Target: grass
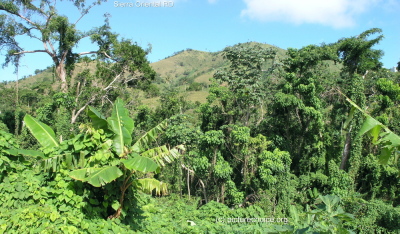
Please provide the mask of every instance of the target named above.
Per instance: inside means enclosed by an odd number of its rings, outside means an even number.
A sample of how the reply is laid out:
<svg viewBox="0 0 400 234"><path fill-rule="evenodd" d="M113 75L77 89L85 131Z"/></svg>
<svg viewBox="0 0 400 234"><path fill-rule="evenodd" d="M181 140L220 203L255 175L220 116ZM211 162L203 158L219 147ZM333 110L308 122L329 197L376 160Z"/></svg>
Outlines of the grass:
<svg viewBox="0 0 400 234"><path fill-rule="evenodd" d="M159 99L160 101L160 97L154 97L152 98L147 98L142 100L142 104L149 106L152 109L154 109L160 104Z"/></svg>
<svg viewBox="0 0 400 234"><path fill-rule="evenodd" d="M227 65L227 63L222 57L221 53L212 53L194 50L185 51L179 54L157 62L150 64L153 68L161 77L165 81L172 82L180 78L187 76L193 77L198 83L198 77L204 77L200 78L201 82L210 82L204 76L208 72L210 78L213 74L209 72L214 68L219 68Z"/></svg>
<svg viewBox="0 0 400 234"><path fill-rule="evenodd" d="M206 90L198 91L191 91L187 92L187 100L190 101L195 102L197 101L201 103L204 103L208 100L206 99L208 95L209 94L208 89L204 89Z"/></svg>

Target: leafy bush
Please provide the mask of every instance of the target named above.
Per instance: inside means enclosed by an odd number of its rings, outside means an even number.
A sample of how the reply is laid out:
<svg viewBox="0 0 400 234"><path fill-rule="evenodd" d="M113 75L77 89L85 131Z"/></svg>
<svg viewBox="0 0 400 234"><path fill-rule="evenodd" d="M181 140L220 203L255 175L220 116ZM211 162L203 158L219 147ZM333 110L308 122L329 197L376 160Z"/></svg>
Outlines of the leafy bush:
<svg viewBox="0 0 400 234"><path fill-rule="evenodd" d="M352 196L343 199L346 210L353 214L354 214L355 218L354 222L348 226L350 227L359 233L398 233L400 229L400 207L395 207L380 200L375 200L367 201L363 199L358 196Z"/></svg>
<svg viewBox="0 0 400 234"><path fill-rule="evenodd" d="M2 122L0 122L0 131L9 132L9 130L7 126L7 125Z"/></svg>
<svg viewBox="0 0 400 234"><path fill-rule="evenodd" d="M242 208L233 210L223 204L214 201L210 202L205 205L198 208L199 199L195 199L180 198L175 195L156 199L147 197L146 204L141 207L145 211L144 216L146 216L143 232L148 233L153 233L161 230L165 233L253 233L265 233L265 228L271 225L265 222L248 222L245 224L236 218L238 217L251 218L265 217L266 215L263 210L256 206L246 208ZM174 207L174 212L170 212L171 207Z"/></svg>
<svg viewBox="0 0 400 234"><path fill-rule="evenodd" d="M91 199L89 204L84 197L88 197L88 190L84 190L82 182L75 182L64 172L58 174L54 180L43 173L34 171L29 169L25 169L16 173L11 173L0 185L0 198L2 202L0 209L0 233L23 233L28 230L32 233L124 233L132 231L131 227L123 224L118 220L107 220L92 213L85 215L84 209L89 207L95 201Z"/></svg>
<svg viewBox="0 0 400 234"><path fill-rule="evenodd" d="M187 89L187 91L198 91L202 90L202 89L204 85L203 83L194 82L192 83L191 83Z"/></svg>
<svg viewBox="0 0 400 234"><path fill-rule="evenodd" d="M16 139L14 138L12 134L0 130L0 183L9 173L17 171L19 169L24 168L24 167L23 163L26 162L24 158L19 155L24 152L26 153L29 151L18 150L19 146L17 143Z"/></svg>
<svg viewBox="0 0 400 234"><path fill-rule="evenodd" d="M149 98L155 97L159 96L161 92L159 87L155 84L151 84L146 88L145 92L146 90L146 97Z"/></svg>

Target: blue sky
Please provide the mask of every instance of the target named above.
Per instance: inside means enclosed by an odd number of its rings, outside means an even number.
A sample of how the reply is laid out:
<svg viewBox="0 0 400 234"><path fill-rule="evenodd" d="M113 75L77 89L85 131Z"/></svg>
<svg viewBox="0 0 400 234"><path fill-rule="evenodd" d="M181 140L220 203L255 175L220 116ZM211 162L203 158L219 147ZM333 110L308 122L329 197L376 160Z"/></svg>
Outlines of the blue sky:
<svg viewBox="0 0 400 234"><path fill-rule="evenodd" d="M147 58L152 62L160 60L175 52L188 48L198 50L215 52L221 50L227 46L250 41L254 41L271 44L284 49L289 47L300 48L309 44L332 43L341 38L355 36L368 29L375 27L381 28L385 37L376 48L383 50L385 54L382 60L385 67L390 68L396 65L400 58L400 18L398 14L400 10L400 0L278 0L181 0L169 1L147 0L122 0L120 1L108 1L96 7L78 23L77 28L84 31L102 25L104 12L111 14L110 23L113 31L119 33L121 37L132 39L141 46L147 48L148 44L152 44L152 52ZM20 78L25 75L33 74L35 69L43 69L52 64L50 56L43 54L27 54L23 57L19 73ZM78 13L69 2L58 2L59 11L74 21L79 17ZM42 45L36 41L19 36L23 48L27 50L43 49ZM0 80L15 80L14 68L10 66L0 71ZM86 39L74 51L81 52L94 50L97 48ZM4 62L4 57L0 55L0 61Z"/></svg>

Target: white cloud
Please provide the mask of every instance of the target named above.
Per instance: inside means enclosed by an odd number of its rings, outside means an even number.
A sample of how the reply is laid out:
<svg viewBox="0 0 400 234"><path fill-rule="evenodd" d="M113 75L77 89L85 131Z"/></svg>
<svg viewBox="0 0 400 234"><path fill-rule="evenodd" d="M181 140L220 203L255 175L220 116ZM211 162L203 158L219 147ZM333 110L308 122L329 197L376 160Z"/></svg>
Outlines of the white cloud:
<svg viewBox="0 0 400 234"><path fill-rule="evenodd" d="M355 25L354 17L359 14L364 12L381 0L244 0L247 8L241 11L242 17L247 17L251 19L262 21L280 21L298 24L309 23L321 24L331 26L337 28L350 27Z"/></svg>

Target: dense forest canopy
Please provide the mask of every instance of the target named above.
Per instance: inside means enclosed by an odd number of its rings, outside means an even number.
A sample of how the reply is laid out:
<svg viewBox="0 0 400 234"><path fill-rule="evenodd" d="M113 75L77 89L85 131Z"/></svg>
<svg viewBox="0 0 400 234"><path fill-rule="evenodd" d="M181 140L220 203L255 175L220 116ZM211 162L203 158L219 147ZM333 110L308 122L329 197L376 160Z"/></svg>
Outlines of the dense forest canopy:
<svg viewBox="0 0 400 234"><path fill-rule="evenodd" d="M170 233L398 233L400 229L399 165L400 129L400 73L383 68L380 59L384 52L374 48L384 38L381 29L373 28L353 37L343 38L329 44L309 45L299 49L290 48L286 51L264 44L252 42L231 46L218 53L203 53L190 49L176 53L163 62L168 66L150 64L145 56L150 52L112 32L106 20L104 25L88 32L77 31L76 24L99 2L86 6L84 1L71 1L82 13L76 22L58 14L51 1L0 1L1 48L8 50L5 62L16 64L24 53L45 52L55 61L53 66L21 81L0 84L0 211L0 231L6 233L30 232L35 233L120 233L164 231ZM44 49L21 49L15 35L24 35L43 42ZM98 51L74 52L73 48L83 37L90 37L98 46ZM42 16L43 22L32 21L34 15ZM189 98L201 96L196 102Z"/></svg>

